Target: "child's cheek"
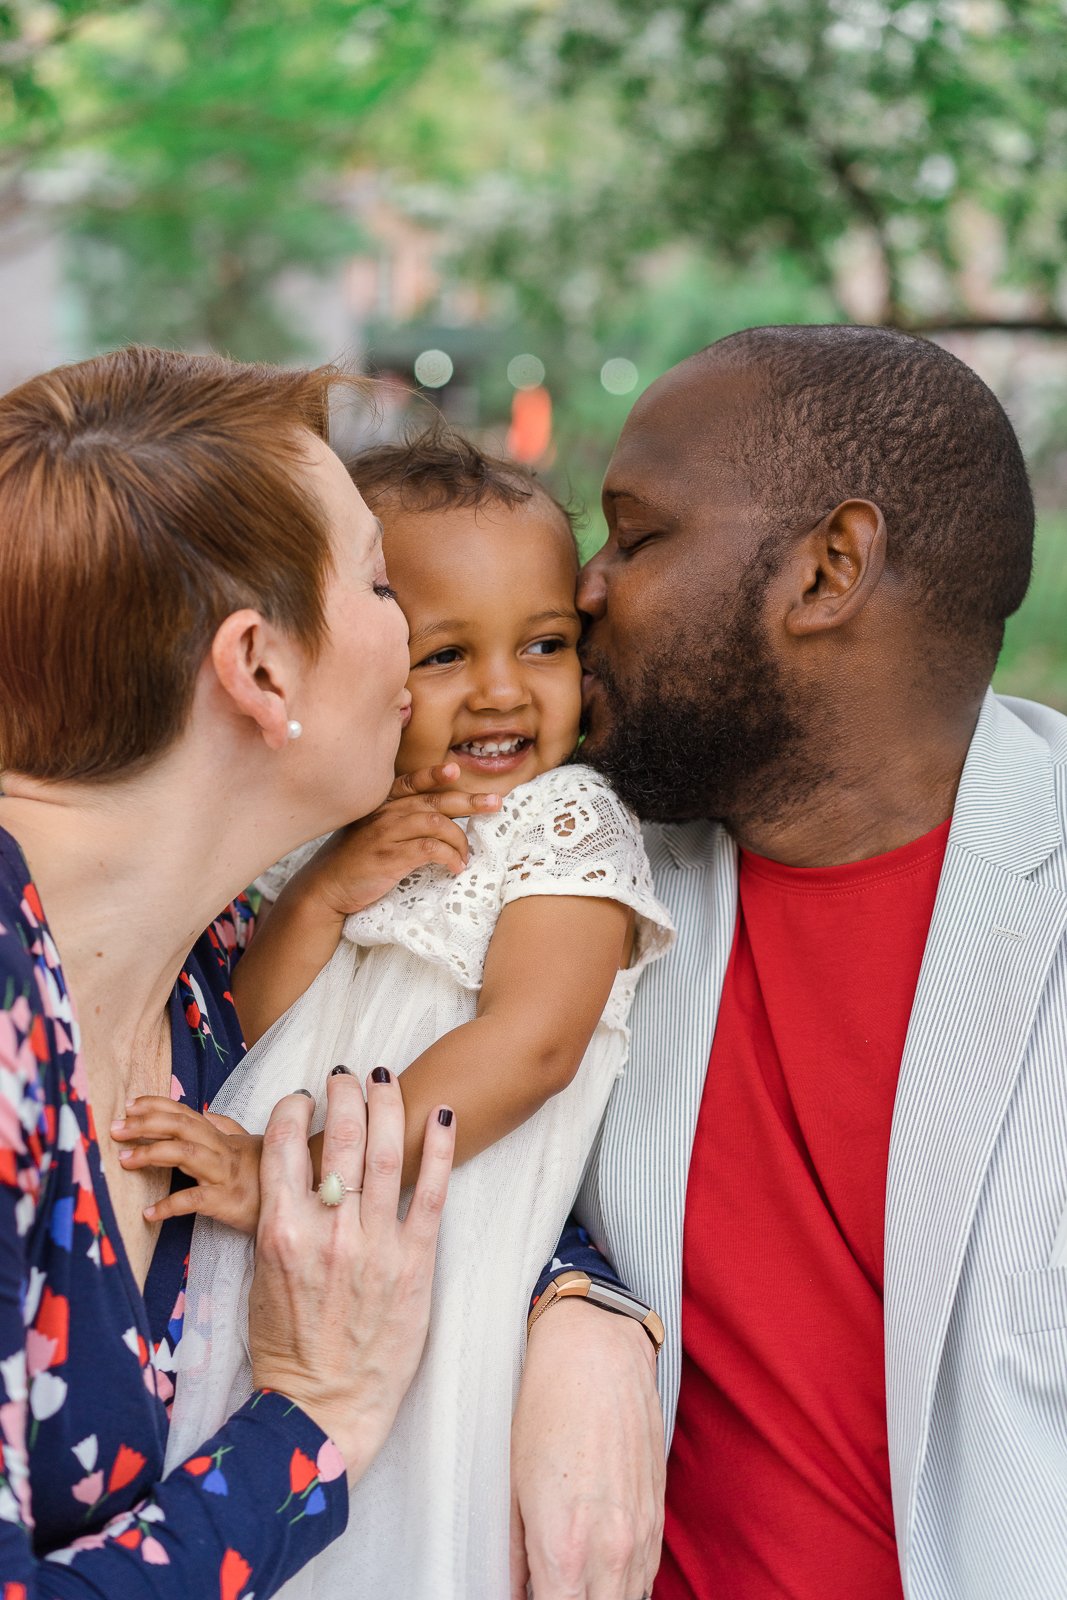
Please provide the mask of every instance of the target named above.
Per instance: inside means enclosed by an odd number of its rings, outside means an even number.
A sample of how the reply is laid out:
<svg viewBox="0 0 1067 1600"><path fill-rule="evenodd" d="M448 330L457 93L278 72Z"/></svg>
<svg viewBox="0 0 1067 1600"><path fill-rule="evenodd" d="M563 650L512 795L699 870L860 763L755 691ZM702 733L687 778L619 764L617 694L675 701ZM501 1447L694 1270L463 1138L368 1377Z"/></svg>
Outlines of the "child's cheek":
<svg viewBox="0 0 1067 1600"><path fill-rule="evenodd" d="M415 771L419 766L428 764L418 758L418 752L420 740L414 716L402 733L395 762L395 771L398 776Z"/></svg>
<svg viewBox="0 0 1067 1600"><path fill-rule="evenodd" d="M582 709L581 686L581 667L575 656L573 674L569 675L566 690L561 698L560 713L560 742L565 748L559 760L564 761L574 752L579 740Z"/></svg>
<svg viewBox="0 0 1067 1600"><path fill-rule="evenodd" d="M447 750L441 747L440 737L433 738L431 728L425 715L420 715L419 699L413 699L411 719L403 731L396 757L395 770L398 777L447 760Z"/></svg>

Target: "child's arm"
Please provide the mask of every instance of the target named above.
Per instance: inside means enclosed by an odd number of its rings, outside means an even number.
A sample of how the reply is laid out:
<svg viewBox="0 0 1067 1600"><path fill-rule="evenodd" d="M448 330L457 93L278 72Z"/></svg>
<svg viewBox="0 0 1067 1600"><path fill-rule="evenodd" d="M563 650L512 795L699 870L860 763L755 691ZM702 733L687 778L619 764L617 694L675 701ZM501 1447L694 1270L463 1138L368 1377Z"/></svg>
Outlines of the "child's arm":
<svg viewBox="0 0 1067 1600"><path fill-rule="evenodd" d="M290 880L234 970L232 992L246 1042L251 1045L302 995L335 952L346 916L376 902L407 874L431 862L457 874L467 862L467 838L454 819L474 813L490 813L499 808L499 796L466 794L446 787L459 776L459 766L451 763L397 778L387 802L368 817L334 834Z"/></svg>
<svg viewBox="0 0 1067 1600"><path fill-rule="evenodd" d="M424 1130L429 1113L445 1099L458 1115L456 1161L466 1161L513 1130L572 1081L606 1004L617 970L629 960L634 918L631 908L610 900L570 896L532 896L512 902L502 910L487 952L477 1017L432 1044L400 1077L406 1120L403 1184L414 1183L420 1166ZM146 1212L151 1222L199 1211L246 1233L255 1232L259 1207L259 1140L228 1119L155 1096L132 1101L123 1122L112 1126L112 1138L124 1145L125 1168L178 1167L197 1181L167 1196ZM309 1141L317 1178L322 1141L321 1133Z"/></svg>
<svg viewBox="0 0 1067 1600"><path fill-rule="evenodd" d="M413 1183L420 1165L423 1131L429 1111L443 1100L455 1109L458 1129L456 1163L466 1161L520 1125L572 1081L607 1002L617 971L628 961L635 917L628 906L606 899L554 895L524 897L504 906L487 951L477 1016L434 1043L400 1075L406 1123L403 1183Z"/></svg>
<svg viewBox="0 0 1067 1600"><path fill-rule="evenodd" d="M260 914L251 943L234 968L231 988L245 1042L251 1047L304 992L331 958L340 939L346 913L321 892L321 858L341 835L335 835L288 883L265 916Z"/></svg>

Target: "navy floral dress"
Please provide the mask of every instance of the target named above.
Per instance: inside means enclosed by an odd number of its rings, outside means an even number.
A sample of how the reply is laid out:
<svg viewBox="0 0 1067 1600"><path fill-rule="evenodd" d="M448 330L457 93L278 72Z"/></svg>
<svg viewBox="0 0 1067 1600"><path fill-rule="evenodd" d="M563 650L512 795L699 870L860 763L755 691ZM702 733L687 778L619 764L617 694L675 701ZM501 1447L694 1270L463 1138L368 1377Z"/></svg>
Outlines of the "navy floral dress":
<svg viewBox="0 0 1067 1600"><path fill-rule="evenodd" d="M349 1508L342 1457L307 1414L277 1394L258 1392L190 1459L161 1482L177 1351L181 1339L191 1218L174 1218L162 1225L143 1295L138 1292L115 1221L102 1168L72 1006L45 916L18 845L0 828L0 1600L60 1600L121 1595L129 1600L264 1600L343 1529ZM245 1050L229 990L232 961L251 931L250 907L239 900L197 941L172 996L173 1096L203 1110Z"/></svg>

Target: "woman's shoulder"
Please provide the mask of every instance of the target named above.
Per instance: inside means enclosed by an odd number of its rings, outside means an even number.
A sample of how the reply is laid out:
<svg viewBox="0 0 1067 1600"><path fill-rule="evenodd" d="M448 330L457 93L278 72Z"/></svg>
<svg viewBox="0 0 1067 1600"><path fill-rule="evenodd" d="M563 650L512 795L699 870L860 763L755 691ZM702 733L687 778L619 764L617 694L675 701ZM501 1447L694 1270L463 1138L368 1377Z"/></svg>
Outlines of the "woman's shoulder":
<svg viewBox="0 0 1067 1600"><path fill-rule="evenodd" d="M244 892L227 906L211 923L197 941L190 952L178 980L179 992L190 986L198 992L209 991L214 1001L232 1004L231 985L234 967L253 936L256 920L253 897Z"/></svg>
<svg viewBox="0 0 1067 1600"><path fill-rule="evenodd" d="M15 944L23 944L27 926L43 921L43 913L24 857L15 839L4 829L0 827L0 921L3 925L3 932L0 936L0 949L6 956Z"/></svg>
<svg viewBox="0 0 1067 1600"><path fill-rule="evenodd" d="M36 1173L43 1164L46 1127L45 1103L57 1103L58 1070L63 1061L73 1070L76 1063L77 1031L55 946L45 922L42 907L22 854L10 835L0 829L0 1149L12 1170L6 1175L12 1179L16 1169L27 1169L19 1182L24 1191L23 1204L32 1212L36 1198ZM17 1219L21 1231L28 1222L20 1213Z"/></svg>
<svg viewBox="0 0 1067 1600"><path fill-rule="evenodd" d="M199 1048L192 1063L183 1063L175 1051L175 1071L188 1098L195 1104L211 1100L246 1049L232 994L233 968L253 935L256 917L249 895L239 895L207 928L190 953L177 979L177 993L185 1019ZM182 1081L193 1067L198 1078L195 1085Z"/></svg>
<svg viewBox="0 0 1067 1600"><path fill-rule="evenodd" d="M47 926L39 897L19 847L8 833L0 828L0 1013L24 1015L27 1006L34 1015L71 1023L70 1003L63 984L58 953Z"/></svg>
<svg viewBox="0 0 1067 1600"><path fill-rule="evenodd" d="M256 918L252 895L246 892L236 897L210 925L196 947L206 965L214 969L227 988L233 968L250 941L254 932Z"/></svg>

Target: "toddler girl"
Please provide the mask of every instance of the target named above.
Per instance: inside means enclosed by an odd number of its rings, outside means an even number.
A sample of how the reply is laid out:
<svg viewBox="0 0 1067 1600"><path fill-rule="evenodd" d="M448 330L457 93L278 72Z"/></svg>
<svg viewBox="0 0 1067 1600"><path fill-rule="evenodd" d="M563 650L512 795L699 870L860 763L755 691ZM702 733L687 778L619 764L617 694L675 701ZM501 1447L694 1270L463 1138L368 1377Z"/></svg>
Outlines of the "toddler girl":
<svg viewBox="0 0 1067 1600"><path fill-rule="evenodd" d="M501 1600L508 1594L509 1438L530 1291L570 1209L610 1091L627 1058L627 1012L641 968L667 948L670 920L655 898L637 823L595 771L569 762L578 740L580 705L575 541L566 513L529 474L439 432L410 444L381 447L356 460L352 476L385 525L386 561L410 627L412 714L400 740L394 796L368 820L279 864L262 888L279 899L238 970L237 1006L253 1046L213 1108L258 1134L279 1097L303 1085L323 1105L329 1070L400 1072L410 1134L404 1175L414 1174L424 1116L443 1099L456 1109L457 1161L441 1232L430 1336L421 1367L384 1450L355 1490L350 1530L283 1592L331 1600ZM252 1240L217 1223L198 1224L194 1240L169 1459L177 1462L252 1390L244 1342ZM242 1221L214 1192L202 1183L197 1206L232 1222ZM322 1198L345 1200L330 1177Z"/></svg>

